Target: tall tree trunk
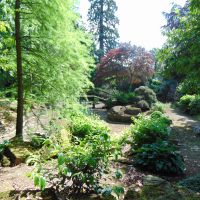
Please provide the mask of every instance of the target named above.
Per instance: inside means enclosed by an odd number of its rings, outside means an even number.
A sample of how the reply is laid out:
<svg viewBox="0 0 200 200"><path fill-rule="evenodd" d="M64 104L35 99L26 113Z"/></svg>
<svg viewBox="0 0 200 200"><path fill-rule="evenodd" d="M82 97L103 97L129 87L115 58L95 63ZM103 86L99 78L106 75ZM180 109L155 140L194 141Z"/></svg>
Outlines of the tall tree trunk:
<svg viewBox="0 0 200 200"><path fill-rule="evenodd" d="M17 137L21 137L23 133L23 105L24 101L23 96L23 76L22 57L21 47L20 28L20 0L16 0L15 3L15 30L16 48L17 67L17 89L18 97L17 112L16 131L16 135Z"/></svg>
<svg viewBox="0 0 200 200"><path fill-rule="evenodd" d="M103 10L104 4L104 0L101 0L100 5L100 15L99 30L99 48L100 50L99 61L100 59L104 54L104 29L103 22L104 14Z"/></svg>

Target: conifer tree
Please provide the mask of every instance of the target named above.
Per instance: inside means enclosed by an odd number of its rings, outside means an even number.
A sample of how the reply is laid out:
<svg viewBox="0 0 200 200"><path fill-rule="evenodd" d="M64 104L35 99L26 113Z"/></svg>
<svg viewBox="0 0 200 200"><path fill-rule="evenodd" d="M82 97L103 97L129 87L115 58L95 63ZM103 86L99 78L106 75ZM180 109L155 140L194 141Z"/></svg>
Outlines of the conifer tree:
<svg viewBox="0 0 200 200"><path fill-rule="evenodd" d="M91 84L88 78L93 64L93 59L89 56L91 41L88 35L79 28L81 26L76 8L77 6L74 1L68 0L28 0L24 1L18 0L1 0L0 7L2 11L0 14L0 22L5 21L11 30L9 31L14 41L12 46L7 48L12 54L5 54L3 60L0 58L0 68L5 69L10 61L11 66L8 70L13 73L18 81L18 103L20 117L18 113L17 135L22 137L23 119L23 102L36 102L48 104L54 107L68 104L70 102L77 100ZM0 32L0 37L6 37ZM2 61L6 59L6 64ZM8 47L5 43L5 48Z"/></svg>
<svg viewBox="0 0 200 200"><path fill-rule="evenodd" d="M119 23L119 21L116 15L117 7L116 2L113 0L89 0L90 4L90 7L88 13L88 18L90 23L90 27L91 31L94 35L95 41L97 41L97 50L96 54L100 60L101 57L110 50L116 47L117 45L117 40L119 36L117 28L117 26Z"/></svg>

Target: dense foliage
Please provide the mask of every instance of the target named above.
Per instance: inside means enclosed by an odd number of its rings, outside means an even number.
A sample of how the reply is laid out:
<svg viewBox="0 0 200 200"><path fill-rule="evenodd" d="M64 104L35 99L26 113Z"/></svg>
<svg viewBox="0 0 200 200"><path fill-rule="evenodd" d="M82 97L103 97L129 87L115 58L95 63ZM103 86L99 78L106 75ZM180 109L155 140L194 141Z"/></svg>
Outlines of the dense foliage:
<svg viewBox="0 0 200 200"><path fill-rule="evenodd" d="M184 88L184 94L189 93L187 94L192 94L199 93L199 82L200 72L199 68L200 58L199 56L200 52L199 48L200 34L199 29L200 31L199 12L200 14L199 0L192 0L187 2L183 8L179 6L173 6L171 13L166 14L168 21L167 25L164 28L164 32L168 39L164 46L159 53L160 62L163 64L166 77L173 77L177 79L181 82L183 82ZM190 87L187 86L194 86Z"/></svg>
<svg viewBox="0 0 200 200"><path fill-rule="evenodd" d="M192 115L196 115L200 113L200 95L185 95L181 97L178 104L179 106L183 111Z"/></svg>
<svg viewBox="0 0 200 200"><path fill-rule="evenodd" d="M88 79L89 72L93 62L89 55L91 42L87 34L82 31L78 15L76 12L76 4L72 1L69 0L65 1L61 0L51 1L36 0L36 1L29 0L25 2L21 1L21 32L22 60L24 75L25 100L26 99L45 101L47 103L54 104L63 101L69 100L79 96L91 85ZM5 53L1 54L0 67L7 71L14 77L16 77L15 49L14 34L14 0L3 0L0 4L1 13L0 20L5 21L4 29L1 25L1 37L3 38L1 46Z"/></svg>
<svg viewBox="0 0 200 200"><path fill-rule="evenodd" d="M135 165L154 172L168 174L181 174L184 172L185 168L182 156L178 153L176 152L176 148L175 148L164 141L162 141L162 142L142 145L142 147L135 151L137 152L135 160Z"/></svg>
<svg viewBox="0 0 200 200"><path fill-rule="evenodd" d="M102 176L108 164L108 159L111 153L111 143L109 134L108 129L103 123L96 118L91 116L85 117L82 115L72 116L72 122L71 127L72 133L69 133L63 137L58 138L60 134L56 134L56 136L46 140L44 143L43 149L47 149L42 151L41 150L40 162L37 169L34 173L34 179L35 185L40 186L41 190L45 188L47 181L52 186L57 194L62 195L68 195L76 193L85 192L97 191L100 187L99 180ZM48 168L46 164L47 160L52 157L56 158L48 162ZM45 156L41 154L49 154Z"/></svg>
<svg viewBox="0 0 200 200"><path fill-rule="evenodd" d="M144 144L149 144L153 143L157 141L167 140L169 136L170 132L169 124L170 126L171 121L160 112L158 111L154 111L150 116L146 116L146 117L142 115L137 119L134 119L134 124L131 125L131 131L133 139L134 145L136 148L140 147Z"/></svg>
<svg viewBox="0 0 200 200"><path fill-rule="evenodd" d="M155 92L153 90L146 86L141 86L138 88L136 88L134 92L135 92L138 97L139 100L145 100L149 105L151 107L157 102L157 98Z"/></svg>
<svg viewBox="0 0 200 200"><path fill-rule="evenodd" d="M142 169L151 171L155 173L168 174L180 174L184 172L185 168L183 157L178 153L176 147L169 143L169 138L171 131L170 126L171 120L159 111L153 111L150 116L139 116L139 118L134 120L130 130L130 136L132 139L131 144L135 155L133 159L135 166L144 168Z"/></svg>
<svg viewBox="0 0 200 200"><path fill-rule="evenodd" d="M76 115L71 117L71 123L70 128L73 135L79 137L84 137L87 135L98 135L99 133L108 132L109 132L109 130L105 123L104 123L101 121L95 116L86 116L82 114L83 115Z"/></svg>
<svg viewBox="0 0 200 200"><path fill-rule="evenodd" d="M125 44L121 44L119 48L110 50L101 60L100 64L97 66L97 70L95 80L95 84L100 85L105 84L106 82L111 84L114 82L115 86L119 89L126 90L138 85L146 83L153 74L153 70L154 62L153 57L150 52L146 52L144 48L135 46L128 43L123 43Z"/></svg>

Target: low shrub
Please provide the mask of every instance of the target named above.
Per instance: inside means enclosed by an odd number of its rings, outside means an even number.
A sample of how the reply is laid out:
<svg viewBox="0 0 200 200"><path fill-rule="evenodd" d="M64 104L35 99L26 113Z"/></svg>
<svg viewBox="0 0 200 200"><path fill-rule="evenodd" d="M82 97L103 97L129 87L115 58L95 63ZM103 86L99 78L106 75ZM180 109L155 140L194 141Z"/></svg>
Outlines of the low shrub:
<svg viewBox="0 0 200 200"><path fill-rule="evenodd" d="M131 125L131 132L133 137L134 145L136 148L140 147L144 144L150 144L155 142L159 140L166 140L168 137L170 133L170 129L169 126L171 122L169 119L160 112L156 111L157 112L153 112L150 116L146 116L140 115L138 119L134 119L134 124Z"/></svg>
<svg viewBox="0 0 200 200"><path fill-rule="evenodd" d="M154 172L166 174L181 174L184 172L185 168L184 162L182 156L178 153L177 153L175 148L164 141L161 141L163 142L142 145L142 147L136 150L136 156L134 160L135 165L144 168L145 170L149 170Z"/></svg>
<svg viewBox="0 0 200 200"><path fill-rule="evenodd" d="M197 174L197 175L187 178L179 182L179 185L187 188L196 192L200 192L200 174Z"/></svg>
<svg viewBox="0 0 200 200"><path fill-rule="evenodd" d="M148 103L146 103L148 102L144 100L140 100L137 104L137 106L139 109L140 107L142 111L146 111L150 109L150 107Z"/></svg>
<svg viewBox="0 0 200 200"><path fill-rule="evenodd" d="M136 102L136 94L133 92L118 92L114 94L109 98L108 99L106 103L107 107L110 108L117 105L122 105L135 104Z"/></svg>
<svg viewBox="0 0 200 200"><path fill-rule="evenodd" d="M147 102L150 106L151 108L157 101L157 100L155 92L153 90L146 86L140 86L140 87L135 89L135 91L134 91L137 96L138 96L139 100L143 100L147 101Z"/></svg>
<svg viewBox="0 0 200 200"><path fill-rule="evenodd" d="M35 148L41 148L42 147L44 142L47 138L45 135L32 135L31 138L30 145Z"/></svg>
<svg viewBox="0 0 200 200"><path fill-rule="evenodd" d="M196 115L200 113L200 95L196 95L194 99L193 99L189 105L189 111L190 109L189 113L192 115Z"/></svg>
<svg viewBox="0 0 200 200"><path fill-rule="evenodd" d="M79 137L84 137L87 135L96 135L103 132L108 132L109 130L105 123L98 118L98 117L93 115L89 116L83 115L83 114L81 115L76 115L71 117L71 120L70 129L73 135Z"/></svg>
<svg viewBox="0 0 200 200"><path fill-rule="evenodd" d="M131 104L135 103L136 95L134 92L130 92L126 93L124 92L120 92L116 94L115 93L115 97L118 104L123 105Z"/></svg>
<svg viewBox="0 0 200 200"><path fill-rule="evenodd" d="M4 140L4 141L0 143L0 158L4 155L3 154L5 147L7 147L11 144L10 143L8 140ZM2 159L0 159L0 160L1 160Z"/></svg>
<svg viewBox="0 0 200 200"><path fill-rule="evenodd" d="M151 110L154 111L158 111L162 113L166 112L165 111L165 105L164 104L160 102L156 102L154 106L153 106Z"/></svg>
<svg viewBox="0 0 200 200"><path fill-rule="evenodd" d="M179 102L178 104L179 106L183 111L192 115L196 115L200 113L200 95L185 95L181 97Z"/></svg>
<svg viewBox="0 0 200 200"><path fill-rule="evenodd" d="M97 135L90 134L86 135L83 139L78 139L68 145L62 146L58 144L51 143L51 150L57 152L56 160L51 161L53 162L48 162L48 168L46 164L42 165L44 166L39 165L37 169L33 174L35 186L40 186L43 190L46 186L47 181L54 189L56 193L60 195L64 193L65 196L71 194L83 192L87 192L96 190L99 186L99 181L103 174L108 164L108 160L110 155L111 147L110 137L107 132L102 132Z"/></svg>
<svg viewBox="0 0 200 200"><path fill-rule="evenodd" d="M195 95L185 95L181 97L179 101L179 105L181 109L185 112L189 112L190 108L190 106L189 106L191 102L195 99Z"/></svg>

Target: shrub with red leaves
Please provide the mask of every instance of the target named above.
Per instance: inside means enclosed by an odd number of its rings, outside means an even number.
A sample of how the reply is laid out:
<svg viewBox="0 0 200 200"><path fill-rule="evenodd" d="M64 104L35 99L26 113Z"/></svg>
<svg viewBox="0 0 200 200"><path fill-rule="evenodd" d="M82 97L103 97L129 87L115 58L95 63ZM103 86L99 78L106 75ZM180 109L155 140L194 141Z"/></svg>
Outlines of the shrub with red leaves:
<svg viewBox="0 0 200 200"><path fill-rule="evenodd" d="M153 66L154 68L154 59L151 53L146 51L145 50L144 48L129 44L125 43L121 44L119 48L110 50L101 60L97 67L96 75L95 80L96 85L100 86L113 80L119 85L125 84L127 87L135 85L144 84L146 83L149 78L153 75L154 71Z"/></svg>

